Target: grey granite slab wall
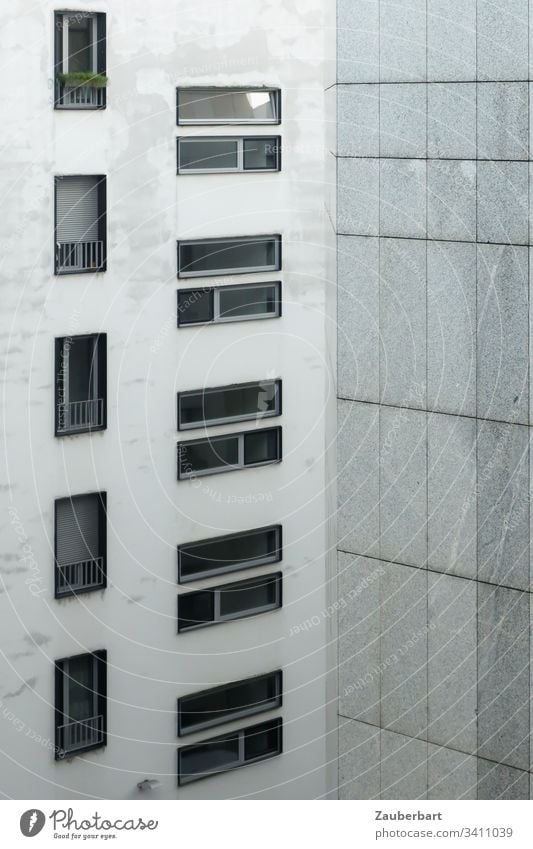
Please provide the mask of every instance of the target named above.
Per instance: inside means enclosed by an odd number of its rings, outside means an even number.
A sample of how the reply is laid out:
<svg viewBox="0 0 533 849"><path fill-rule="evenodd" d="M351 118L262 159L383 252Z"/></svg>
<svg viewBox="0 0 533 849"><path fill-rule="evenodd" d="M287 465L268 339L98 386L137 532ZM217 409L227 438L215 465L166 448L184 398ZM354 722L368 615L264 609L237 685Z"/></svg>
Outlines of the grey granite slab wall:
<svg viewBox="0 0 533 849"><path fill-rule="evenodd" d="M338 499L339 675L339 794L341 798L530 799L532 778L531 643L532 608L531 491L531 430L532 426L530 264L533 235L530 197L533 126L530 111L533 73L533 0L337 0L337 158L339 476Z"/></svg>

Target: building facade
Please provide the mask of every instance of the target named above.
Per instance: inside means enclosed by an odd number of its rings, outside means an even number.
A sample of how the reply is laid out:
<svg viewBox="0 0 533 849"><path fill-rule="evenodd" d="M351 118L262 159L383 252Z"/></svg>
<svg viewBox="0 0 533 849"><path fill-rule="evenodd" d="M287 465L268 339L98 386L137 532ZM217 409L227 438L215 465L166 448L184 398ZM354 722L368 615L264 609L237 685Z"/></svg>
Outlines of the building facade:
<svg viewBox="0 0 533 849"><path fill-rule="evenodd" d="M468 799L530 799L530 622L531 596L530 501L530 309L529 282L530 38L528 1L410 0L399 4L373 0L339 0L337 104L339 367L339 619L340 739L339 790L341 798Z"/></svg>
<svg viewBox="0 0 533 849"><path fill-rule="evenodd" d="M327 501L333 418L334 375L327 360L327 273L325 256L324 161L325 3L257 2L215 3L78 2L65 8L47 0L30 9L18 4L2 11L2 50L5 71L2 245L5 470L3 475L0 757L3 795L18 798L140 798L149 785L152 798L322 798L335 787L335 694L331 689L333 614Z"/></svg>

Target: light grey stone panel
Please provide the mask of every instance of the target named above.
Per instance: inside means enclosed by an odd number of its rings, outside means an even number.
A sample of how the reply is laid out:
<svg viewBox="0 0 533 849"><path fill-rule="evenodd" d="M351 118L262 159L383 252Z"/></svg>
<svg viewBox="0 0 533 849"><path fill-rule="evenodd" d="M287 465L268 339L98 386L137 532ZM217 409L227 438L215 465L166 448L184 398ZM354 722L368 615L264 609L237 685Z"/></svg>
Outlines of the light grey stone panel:
<svg viewBox="0 0 533 849"><path fill-rule="evenodd" d="M478 328L477 357L478 361L477 388L478 416L513 422L528 423L529 409L528 305L529 299L528 260L528 248L480 245L478 249Z"/></svg>
<svg viewBox="0 0 533 849"><path fill-rule="evenodd" d="M379 247L377 238L340 236L338 240L337 269L337 300L338 322L337 349L338 369L338 392L341 397L377 402L379 397Z"/></svg>
<svg viewBox="0 0 533 849"><path fill-rule="evenodd" d="M516 82L512 83L478 83L477 95L478 159L524 160L528 158L528 114L529 98L527 82Z"/></svg>
<svg viewBox="0 0 533 849"><path fill-rule="evenodd" d="M476 410L476 245L445 242L429 242L427 248L428 306L427 334L428 348L428 404L430 409L451 413L475 416Z"/></svg>
<svg viewBox="0 0 533 849"><path fill-rule="evenodd" d="M432 158L476 159L476 83L457 83L439 84L428 84L428 156Z"/></svg>
<svg viewBox="0 0 533 849"><path fill-rule="evenodd" d="M352 0L337 0L337 54L338 58L337 75L339 82L356 83L379 82L379 0L359 0L356 7Z"/></svg>
<svg viewBox="0 0 533 849"><path fill-rule="evenodd" d="M478 761L478 800L529 800L529 773L503 765L480 759Z"/></svg>
<svg viewBox="0 0 533 849"><path fill-rule="evenodd" d="M338 522L339 548L359 554L379 556L379 412L378 406L349 401L340 401L338 407Z"/></svg>
<svg viewBox="0 0 533 849"><path fill-rule="evenodd" d="M412 410L382 407L380 413L380 503L381 555L383 559L425 567L427 559L427 510L426 487L427 465L427 413Z"/></svg>
<svg viewBox="0 0 533 849"><path fill-rule="evenodd" d="M337 140L338 156L343 157L379 157L379 87L375 85L339 85L337 89Z"/></svg>
<svg viewBox="0 0 533 849"><path fill-rule="evenodd" d="M528 164L520 162L488 162L480 161L477 165L478 193L478 241L495 243L520 245L528 243Z"/></svg>
<svg viewBox="0 0 533 849"><path fill-rule="evenodd" d="M385 157L403 157L410 158L425 157L427 152L427 93L425 84L387 84L380 86L380 156Z"/></svg>
<svg viewBox="0 0 533 849"><path fill-rule="evenodd" d="M474 419L439 414L428 416L428 563L432 569L473 579L477 578L476 536L477 532L476 463L476 424ZM435 742L446 744L442 739ZM455 748L462 748L452 743Z"/></svg>
<svg viewBox="0 0 533 849"><path fill-rule="evenodd" d="M468 161L453 161L429 161L427 165L428 187L428 236L432 239L443 239L475 242L476 238L476 162Z"/></svg>
<svg viewBox="0 0 533 849"><path fill-rule="evenodd" d="M341 719L339 730L339 799L344 800L365 800L378 799L380 791L380 730L364 723Z"/></svg>
<svg viewBox="0 0 533 849"><path fill-rule="evenodd" d="M424 741L412 738L399 734L384 730L381 733L381 799L390 800L399 799L408 800L427 799L427 754L428 744Z"/></svg>
<svg viewBox="0 0 533 849"><path fill-rule="evenodd" d="M518 425L479 421L478 426L478 474L477 491L478 513L478 579L527 591L530 587L529 526L529 463L528 428Z"/></svg>
<svg viewBox="0 0 533 849"><path fill-rule="evenodd" d="M427 729L427 571L394 564L384 564L384 574L381 580L381 620L382 624L381 651L382 676L381 681L381 711L382 727L411 736L426 739Z"/></svg>
<svg viewBox="0 0 533 849"><path fill-rule="evenodd" d="M381 159L380 164L380 232L382 236L416 238L426 236L426 161L415 160Z"/></svg>
<svg viewBox="0 0 533 849"><path fill-rule="evenodd" d="M477 598L476 585L474 581L428 572L428 741L470 753L475 753L477 744Z"/></svg>
<svg viewBox="0 0 533 849"><path fill-rule="evenodd" d="M421 240L395 239L383 239L380 246L380 393L382 402L394 405L425 408L426 404L426 243Z"/></svg>
<svg viewBox="0 0 533 849"><path fill-rule="evenodd" d="M380 725L380 577L384 572L384 566L380 561L346 554L338 554L338 600L340 607L338 616L339 662L339 711L342 716L360 720L376 725Z"/></svg>
<svg viewBox="0 0 533 849"><path fill-rule="evenodd" d="M478 10L477 15L478 26L477 31L477 56L478 78L482 80L524 80L528 78L528 0L478 0L477 6Z"/></svg>
<svg viewBox="0 0 533 849"><path fill-rule="evenodd" d="M428 744L428 800L477 800L477 760L474 756L431 744Z"/></svg>
<svg viewBox="0 0 533 849"><path fill-rule="evenodd" d="M428 35L428 80L474 80L476 75L476 0L428 0Z"/></svg>
<svg viewBox="0 0 533 849"><path fill-rule="evenodd" d="M530 761L529 752L529 733L530 729L529 708L529 594L478 583L478 752L480 756L511 766L528 770Z"/></svg>
<svg viewBox="0 0 533 849"><path fill-rule="evenodd" d="M342 234L365 235L378 235L379 227L379 161L375 159L348 159L339 158L338 163L338 232Z"/></svg>
<svg viewBox="0 0 533 849"><path fill-rule="evenodd" d="M400 4L391 0L381 0L380 9L380 77L382 82L426 81L426 0L408 0Z"/></svg>

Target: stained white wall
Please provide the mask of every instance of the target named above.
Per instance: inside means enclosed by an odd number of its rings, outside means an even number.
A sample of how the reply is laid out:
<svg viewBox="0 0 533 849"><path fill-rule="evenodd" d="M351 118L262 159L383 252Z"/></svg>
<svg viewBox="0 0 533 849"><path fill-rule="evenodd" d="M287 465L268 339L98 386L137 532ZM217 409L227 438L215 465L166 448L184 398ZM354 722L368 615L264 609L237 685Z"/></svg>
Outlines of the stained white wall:
<svg viewBox="0 0 533 849"><path fill-rule="evenodd" d="M325 0L176 1L112 0L107 3L77 2L73 9L107 12L109 90L106 112L56 112L52 108L54 2L11 4L0 12L0 51L3 70L0 245L3 436L7 443L0 518L0 792L17 798L137 797L136 783L146 777L160 778L160 798L316 798L328 793L326 762L332 757L325 704L332 617L328 613L328 535L326 521L326 452L331 445L333 397L326 312L328 298L324 206L324 22L329 10ZM283 757L178 790L176 783L176 697L196 689L280 667L285 671ZM176 543L278 522L284 525L284 607L280 612L176 636ZM280 465L201 479L201 483L176 481L176 391L278 376L283 378L283 426L284 459ZM283 89L283 170L281 174L176 177L175 89L177 85L274 85ZM283 316L281 320L176 330L176 241L179 237L240 235L273 232L283 233ZM108 747L57 765L53 759L53 663L56 658L105 647L108 652ZM106 489L109 514L108 569L110 586L104 592L58 601L53 598L53 498ZM53 337L95 331L108 333L108 429L99 434L58 439L53 436ZM108 272L99 276L53 276L53 176L79 173L108 174ZM279 275L249 275L222 282L274 279ZM179 128L185 134L209 134L210 129ZM234 577L265 573L265 568Z"/></svg>

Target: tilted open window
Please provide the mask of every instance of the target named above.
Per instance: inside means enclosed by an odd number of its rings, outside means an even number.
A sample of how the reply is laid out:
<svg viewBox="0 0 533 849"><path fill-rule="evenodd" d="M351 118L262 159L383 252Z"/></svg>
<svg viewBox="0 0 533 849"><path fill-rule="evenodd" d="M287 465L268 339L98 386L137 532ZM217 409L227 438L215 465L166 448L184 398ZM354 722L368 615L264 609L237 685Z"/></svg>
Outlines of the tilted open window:
<svg viewBox="0 0 533 849"><path fill-rule="evenodd" d="M209 388L178 393L178 430L184 430L243 421L247 421L279 416L281 412L281 380L266 379L262 381L246 383L214 388Z"/></svg>
<svg viewBox="0 0 533 849"><path fill-rule="evenodd" d="M281 120L281 93L279 89L255 88L194 87L192 88L177 88L177 125L279 124Z"/></svg>
<svg viewBox="0 0 533 849"><path fill-rule="evenodd" d="M280 524L187 543L178 546L178 583L182 584L209 577L278 562L282 559L282 529Z"/></svg>

